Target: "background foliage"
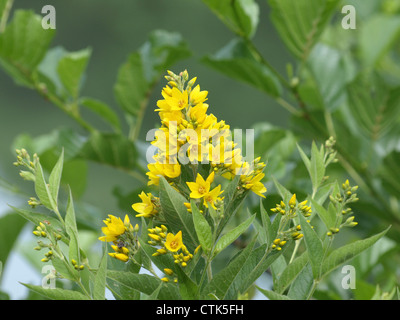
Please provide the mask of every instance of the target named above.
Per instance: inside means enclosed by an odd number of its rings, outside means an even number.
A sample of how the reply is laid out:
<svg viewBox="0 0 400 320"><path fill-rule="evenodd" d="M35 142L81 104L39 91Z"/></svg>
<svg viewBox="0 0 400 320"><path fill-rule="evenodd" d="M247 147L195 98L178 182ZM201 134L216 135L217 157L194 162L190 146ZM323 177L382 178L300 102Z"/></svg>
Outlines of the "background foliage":
<svg viewBox="0 0 400 320"><path fill-rule="evenodd" d="M400 219L400 146L399 142L400 106L400 7L396 1L373 0L366 2L330 0L234 1L234 6L228 1L133 1L116 5L103 1L84 1L77 10L74 4L16 0L10 16L9 27L0 37L0 105L0 144L3 151L0 156L0 208L2 212L0 227L0 259L6 268L9 252L17 250L40 271L40 266L26 245L18 245L18 235L26 223L5 204L23 204L33 192L28 184L18 184L17 172L12 165L15 147L23 147L40 155L44 169L49 171L58 159L61 144L65 149L63 184L71 186L77 207L79 228L85 235L87 248L92 248L98 235L102 217L111 212L129 213L145 180L142 168L145 134L158 120L152 110L161 89L160 78L168 67L178 71L185 69L200 79L203 88L210 91L209 101L217 117L222 118L233 127L256 129L256 153L268 159L267 178L268 195L263 204L266 209L274 207L280 195L271 181L277 178L287 189L301 197L310 189L307 170L296 148L296 143L301 144L308 155L312 139L321 143L331 136L336 137L339 163L330 166L327 174L340 180L350 177L352 185L358 184L360 201L353 207L359 226L344 234L343 242L368 237L392 225L385 238L351 262L357 269L357 289L353 291L342 290L335 274L328 278L315 294L317 298L341 299L354 298L360 299L381 298L383 292L392 292L398 283L398 250ZM57 11L57 30L43 37L39 29L31 28L44 4L53 4ZM357 30L344 30L341 26L341 7L346 4L353 4L357 11ZM255 200L251 211L259 213L259 204ZM7 1L1 0L0 14Z"/></svg>

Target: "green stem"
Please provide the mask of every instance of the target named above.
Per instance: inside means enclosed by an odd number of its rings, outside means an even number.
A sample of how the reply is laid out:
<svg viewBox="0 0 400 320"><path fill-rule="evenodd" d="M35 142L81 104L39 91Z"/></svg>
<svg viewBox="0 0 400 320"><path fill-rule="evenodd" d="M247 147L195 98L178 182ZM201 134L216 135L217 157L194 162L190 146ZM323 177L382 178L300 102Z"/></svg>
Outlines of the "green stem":
<svg viewBox="0 0 400 320"><path fill-rule="evenodd" d="M13 5L14 0L8 0L5 5L3 13L1 17L0 26L0 33L3 33L5 30L9 16L11 10Z"/></svg>

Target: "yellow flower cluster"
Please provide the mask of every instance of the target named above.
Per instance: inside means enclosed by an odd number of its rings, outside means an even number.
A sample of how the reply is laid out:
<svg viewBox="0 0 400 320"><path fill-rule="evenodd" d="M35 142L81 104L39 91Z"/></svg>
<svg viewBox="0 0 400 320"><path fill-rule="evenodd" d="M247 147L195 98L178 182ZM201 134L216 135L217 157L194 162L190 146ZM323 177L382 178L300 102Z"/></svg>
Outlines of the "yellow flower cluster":
<svg viewBox="0 0 400 320"><path fill-rule="evenodd" d="M137 233L139 229L139 225L132 226L129 218L127 214L122 222L121 218L109 215L107 219L103 220L106 226L102 228L103 236L98 239L105 242L113 242L112 249L116 252L107 253L112 257L124 262L126 262L129 260L130 254L135 254L138 249Z"/></svg>
<svg viewBox="0 0 400 320"><path fill-rule="evenodd" d="M261 181L265 175L263 171L266 165L258 158L250 162L244 160L241 150L232 140L232 133L229 126L223 121L219 121L215 115L206 113L210 105L206 104L208 92L201 90L199 85L195 86L196 78L190 80L186 70L177 75L168 70L168 85L163 88L162 93L163 99L157 102L157 109L161 122L161 127L155 131L155 138L152 144L157 149L157 153L153 156L154 163L148 164L148 185L159 185L160 177L164 177L172 186L180 184L180 190L189 188L187 195L193 199L199 199L206 208L211 207L215 210L222 202L222 195L221 184L212 189L211 185L218 175L230 180L239 174L240 178L239 186L244 192L249 190L262 197L267 190ZM146 194L142 192L139 196L143 202L133 204L132 208L138 213L136 217L152 218L159 213L159 200L150 193ZM189 177L182 178L183 166L188 166L193 174L192 182ZM201 164L207 164L208 176L203 177L198 171ZM188 202L184 205L191 211L190 203Z"/></svg>
<svg viewBox="0 0 400 320"><path fill-rule="evenodd" d="M159 246L160 248L152 255L155 256L163 255L169 253L173 255L175 264L179 264L183 267L186 267L189 262L193 257L193 254L191 254L183 243L182 236L182 232L180 231L174 235L173 233L167 233L167 228L163 225L160 227L156 227L148 230L149 232L148 236L151 239L148 243L154 246Z"/></svg>

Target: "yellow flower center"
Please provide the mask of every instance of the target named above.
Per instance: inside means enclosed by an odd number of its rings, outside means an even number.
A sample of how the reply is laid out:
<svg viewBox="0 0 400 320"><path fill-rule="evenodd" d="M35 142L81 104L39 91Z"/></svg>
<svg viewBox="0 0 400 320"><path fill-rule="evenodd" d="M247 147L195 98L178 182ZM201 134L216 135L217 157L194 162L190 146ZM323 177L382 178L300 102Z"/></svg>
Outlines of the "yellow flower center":
<svg viewBox="0 0 400 320"><path fill-rule="evenodd" d="M180 244L176 241L174 240L170 242L170 247L175 250L179 245Z"/></svg>
<svg viewBox="0 0 400 320"><path fill-rule="evenodd" d="M198 191L201 195L202 194L205 193L206 189L204 186L199 186Z"/></svg>
<svg viewBox="0 0 400 320"><path fill-rule="evenodd" d="M180 101L179 99L178 105L181 109L182 108L185 106L185 102L182 98Z"/></svg>

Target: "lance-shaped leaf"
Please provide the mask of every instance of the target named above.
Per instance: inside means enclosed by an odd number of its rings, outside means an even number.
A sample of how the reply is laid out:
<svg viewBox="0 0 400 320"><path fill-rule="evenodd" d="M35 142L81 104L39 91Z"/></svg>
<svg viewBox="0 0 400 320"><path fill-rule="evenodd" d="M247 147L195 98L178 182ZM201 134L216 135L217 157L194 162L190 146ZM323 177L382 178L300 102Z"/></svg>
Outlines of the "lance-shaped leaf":
<svg viewBox="0 0 400 320"><path fill-rule="evenodd" d="M49 289L43 288L42 286L38 286L29 284L26 284L22 283L23 285L31 290L36 292L43 296L52 300L90 300L90 298L81 293L77 291L62 289L61 288Z"/></svg>
<svg viewBox="0 0 400 320"><path fill-rule="evenodd" d="M193 250L197 245L198 241L195 232L195 227L193 221L192 215L188 213L187 209L184 204L188 200L176 190L166 181L164 177L160 177L160 198L161 206L163 210L163 214L166 221L172 232L176 234L177 232L182 231L183 241L189 250Z"/></svg>
<svg viewBox="0 0 400 320"><path fill-rule="evenodd" d="M62 175L64 159L64 150L62 150L61 154L56 164L52 170L49 179L49 189L52 196L57 206L58 202L58 196L60 185Z"/></svg>
<svg viewBox="0 0 400 320"><path fill-rule="evenodd" d="M386 234L390 227L381 232L366 239L359 240L349 244L343 246L339 248L334 250L324 261L321 268L321 274L322 276L327 274L342 264L357 256L357 255L373 245L381 238Z"/></svg>
<svg viewBox="0 0 400 320"><path fill-rule="evenodd" d="M98 300L105 300L106 279L107 271L107 261L108 255L106 251L105 251L101 260L98 270L97 270L94 282L93 293L93 299Z"/></svg>
<svg viewBox="0 0 400 320"><path fill-rule="evenodd" d="M301 214L300 219L301 228L303 232L309 259L310 260L314 277L318 279L320 274L321 266L324 256L324 251L322 243L318 236L311 226Z"/></svg>
<svg viewBox="0 0 400 320"><path fill-rule="evenodd" d="M153 276L145 274L139 274L128 272L109 270L107 272L107 277L112 280L117 282L118 284L126 287L132 290L136 290L144 293L150 295L160 286L161 280ZM158 295L158 299L163 300L179 300L181 297L178 289L176 285L168 283L164 283Z"/></svg>
<svg viewBox="0 0 400 320"><path fill-rule="evenodd" d="M212 248L213 242L213 237L211 228L206 219L199 210L196 204L192 198L191 203L193 221L197 236L199 240L201 246L203 250L206 254L208 254Z"/></svg>
<svg viewBox="0 0 400 320"><path fill-rule="evenodd" d="M213 253L213 257L214 257L227 247L233 242L250 227L254 220L256 215L254 214L245 221L222 236L217 242L214 249Z"/></svg>

